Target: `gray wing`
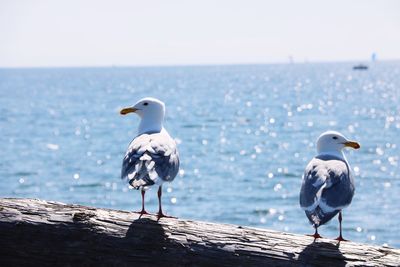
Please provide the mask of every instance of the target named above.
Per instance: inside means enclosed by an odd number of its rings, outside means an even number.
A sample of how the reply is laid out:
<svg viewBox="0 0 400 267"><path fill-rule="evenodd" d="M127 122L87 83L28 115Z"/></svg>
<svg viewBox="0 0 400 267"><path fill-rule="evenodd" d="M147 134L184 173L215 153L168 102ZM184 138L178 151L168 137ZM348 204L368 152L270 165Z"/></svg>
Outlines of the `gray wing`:
<svg viewBox="0 0 400 267"><path fill-rule="evenodd" d="M300 205L305 211L307 216L312 224L317 225L324 224L337 214L342 209L350 204L354 193L354 182L348 166L346 162L333 156L319 156L310 161L304 173L300 193Z"/></svg>
<svg viewBox="0 0 400 267"><path fill-rule="evenodd" d="M179 156L175 142L166 132L160 132L162 133L143 134L133 139L128 148L122 164L121 175L121 179L127 179L132 186L137 189L141 187L149 186L155 184L161 185L164 181L172 181L178 173L179 167Z"/></svg>

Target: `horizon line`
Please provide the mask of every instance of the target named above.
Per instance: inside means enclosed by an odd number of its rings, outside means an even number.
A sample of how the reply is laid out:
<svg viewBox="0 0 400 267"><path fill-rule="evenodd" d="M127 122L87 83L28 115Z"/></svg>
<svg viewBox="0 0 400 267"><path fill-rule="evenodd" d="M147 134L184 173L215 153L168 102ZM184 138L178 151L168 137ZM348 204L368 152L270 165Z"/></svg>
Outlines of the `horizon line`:
<svg viewBox="0 0 400 267"><path fill-rule="evenodd" d="M318 60L314 61L308 60L288 62L281 61L273 62L262 62L228 63L170 63L162 64L164 63L156 64L139 64L135 65L123 64L95 65L50 65L14 66L0 66L0 69L47 69L78 68L146 68L169 67L198 67L239 66L262 65L291 65L314 64L321 64L344 63L348 63L357 64L366 63L389 62L393 62L400 61L400 57L395 59L380 59L373 61L371 59L365 60L340 60L336 61L332 60Z"/></svg>

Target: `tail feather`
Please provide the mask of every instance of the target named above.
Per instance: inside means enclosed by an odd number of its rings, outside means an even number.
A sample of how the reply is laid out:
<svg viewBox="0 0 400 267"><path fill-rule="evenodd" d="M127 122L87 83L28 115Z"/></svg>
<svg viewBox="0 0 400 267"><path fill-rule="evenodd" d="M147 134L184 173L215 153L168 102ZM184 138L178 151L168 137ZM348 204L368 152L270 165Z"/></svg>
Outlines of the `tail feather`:
<svg viewBox="0 0 400 267"><path fill-rule="evenodd" d="M316 228L326 223L332 219L339 211L340 210L336 210L332 212L328 212L326 213L318 206L313 210L311 211L305 210L305 213L309 220L312 225Z"/></svg>
<svg viewBox="0 0 400 267"><path fill-rule="evenodd" d="M134 189L138 189L143 187L152 185L155 183L149 179L143 179L137 180L133 179L129 181L129 183Z"/></svg>
<svg viewBox="0 0 400 267"><path fill-rule="evenodd" d="M148 186L155 184L155 180L157 175L154 169L154 165L155 165L154 161L140 161L136 166L135 170L132 174L128 175L129 183L134 189L138 189L143 187Z"/></svg>

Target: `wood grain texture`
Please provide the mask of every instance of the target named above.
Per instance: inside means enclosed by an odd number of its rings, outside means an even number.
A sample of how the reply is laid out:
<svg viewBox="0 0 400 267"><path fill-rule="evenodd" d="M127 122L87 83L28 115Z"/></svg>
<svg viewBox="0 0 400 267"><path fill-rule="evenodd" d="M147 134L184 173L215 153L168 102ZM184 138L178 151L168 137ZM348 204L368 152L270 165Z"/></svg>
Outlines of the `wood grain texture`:
<svg viewBox="0 0 400 267"><path fill-rule="evenodd" d="M254 228L177 219L163 218L159 221L153 215L146 215L139 219L139 214L131 212L96 208L30 199L9 199L0 199L0 266L170 266L338 266L400 266L400 249L375 246L351 242L341 242L325 239L314 241L311 237Z"/></svg>

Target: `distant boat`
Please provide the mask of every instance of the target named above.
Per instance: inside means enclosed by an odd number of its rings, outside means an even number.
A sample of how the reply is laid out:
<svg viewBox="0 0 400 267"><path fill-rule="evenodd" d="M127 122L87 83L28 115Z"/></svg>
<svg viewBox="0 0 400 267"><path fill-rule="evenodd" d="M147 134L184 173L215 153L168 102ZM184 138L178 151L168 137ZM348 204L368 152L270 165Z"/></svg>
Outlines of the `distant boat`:
<svg viewBox="0 0 400 267"><path fill-rule="evenodd" d="M367 70L368 68L368 66L363 64L359 64L354 66L353 65L353 70Z"/></svg>

